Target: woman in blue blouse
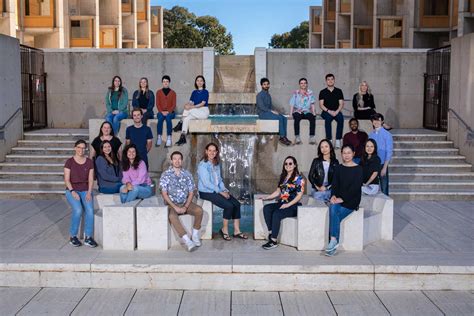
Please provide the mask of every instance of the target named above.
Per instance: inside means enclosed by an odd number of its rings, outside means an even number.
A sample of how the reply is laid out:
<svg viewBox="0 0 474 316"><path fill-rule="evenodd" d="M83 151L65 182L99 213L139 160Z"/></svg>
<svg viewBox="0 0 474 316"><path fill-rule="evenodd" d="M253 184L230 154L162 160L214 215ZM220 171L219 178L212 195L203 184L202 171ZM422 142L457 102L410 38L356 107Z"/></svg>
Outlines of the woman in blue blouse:
<svg viewBox="0 0 474 316"><path fill-rule="evenodd" d="M208 102L209 96L208 90L206 90L205 79L202 75L198 75L195 80L195 89L192 93L189 102L184 105L184 110L182 115L182 119L174 129L174 131L178 131L181 129L182 133L176 145L180 146L186 143L186 135L188 131L189 121L192 120L203 120L208 118L209 114Z"/></svg>
<svg viewBox="0 0 474 316"><path fill-rule="evenodd" d="M139 89L134 91L132 100L132 104L133 108L140 108L143 114L142 121L143 124L146 125L148 119L152 119L154 117L153 108L155 104L155 97L153 91L149 89L148 78L142 77L139 82Z"/></svg>
<svg viewBox="0 0 474 316"><path fill-rule="evenodd" d="M305 181L299 172L296 159L292 156L285 158L277 189L271 194L263 198L263 200L272 200L278 197L278 202L265 205L263 210L265 220L269 233L269 241L261 247L267 250L278 247L277 239L281 222L284 218L297 216L297 208L304 192Z"/></svg>
<svg viewBox="0 0 474 316"><path fill-rule="evenodd" d="M200 198L206 200L223 209L223 226L220 231L220 233L224 240L229 241L231 240L228 229L229 220L234 220L234 238L246 239L249 237L240 231L240 220L241 216L240 209L240 203L236 198L232 196L226 188L222 180L219 162L219 151L217 145L213 143L210 143L206 146L203 158L199 164L198 169L198 188Z"/></svg>

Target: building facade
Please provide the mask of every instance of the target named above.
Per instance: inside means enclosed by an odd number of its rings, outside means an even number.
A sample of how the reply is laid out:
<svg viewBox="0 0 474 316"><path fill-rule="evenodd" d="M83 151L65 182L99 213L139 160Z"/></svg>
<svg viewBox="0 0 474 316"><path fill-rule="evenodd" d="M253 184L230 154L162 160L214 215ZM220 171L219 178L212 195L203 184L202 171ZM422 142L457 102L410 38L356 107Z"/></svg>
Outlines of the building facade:
<svg viewBox="0 0 474 316"><path fill-rule="evenodd" d="M22 44L38 48L158 48L163 48L163 10L161 6L151 7L149 0L0 0L0 33L18 38Z"/></svg>
<svg viewBox="0 0 474 316"><path fill-rule="evenodd" d="M322 6L310 6L309 11L309 48L388 48L392 47L407 48L431 48L444 46L448 44L452 38L458 37L474 32L474 0L322 0Z"/></svg>

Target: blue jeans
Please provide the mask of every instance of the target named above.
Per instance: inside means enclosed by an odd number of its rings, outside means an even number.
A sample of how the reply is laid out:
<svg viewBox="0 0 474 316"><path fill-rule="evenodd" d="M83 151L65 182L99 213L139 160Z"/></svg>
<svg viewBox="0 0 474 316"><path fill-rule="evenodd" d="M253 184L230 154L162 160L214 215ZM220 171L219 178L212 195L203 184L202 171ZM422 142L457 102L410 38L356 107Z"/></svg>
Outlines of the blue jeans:
<svg viewBox="0 0 474 316"><path fill-rule="evenodd" d="M99 192L105 194L112 194L119 193L121 188L122 184L123 183L119 182L114 185L116 186L108 187L100 187L99 185Z"/></svg>
<svg viewBox="0 0 474 316"><path fill-rule="evenodd" d="M87 237L93 237L94 221L94 216L93 197L91 192L91 197L92 197L90 201L86 201L87 191L76 191L80 198L80 200L76 200L72 195L72 193L67 190L65 192L66 198L72 209L72 212L70 228L70 236L72 237L77 236L82 215L83 211L85 212L85 217L84 232Z"/></svg>
<svg viewBox="0 0 474 316"><path fill-rule="evenodd" d="M322 191L318 191L314 189L312 189L312 194L311 194L314 199L323 201L325 202L330 200L331 196L331 190Z"/></svg>
<svg viewBox="0 0 474 316"><path fill-rule="evenodd" d="M387 166L387 171L385 176L380 176L380 186L381 192L388 196L389 196L389 169ZM383 168L383 165L381 165L381 168Z"/></svg>
<svg viewBox="0 0 474 316"><path fill-rule="evenodd" d="M291 217L297 217L297 212L298 204L293 205L288 208L284 209L280 209L280 206L284 203L276 202L278 203L273 203L265 205L263 209L265 222L269 231L271 231L271 238L276 239L278 236L281 224L281 222L284 218Z"/></svg>
<svg viewBox="0 0 474 316"><path fill-rule="evenodd" d="M336 139L342 139L344 119L342 113L340 112L334 117L325 111L323 111L321 115L321 116L325 121L325 128L326 138L330 140L332 140L332 120L336 120L337 124L336 135Z"/></svg>
<svg viewBox="0 0 474 316"><path fill-rule="evenodd" d="M158 112L157 117L158 121L157 126L157 135L160 136L162 135L163 129L163 123L166 119L167 135L170 136L172 135L172 121L175 117L175 112L172 112L167 115L164 115L160 112Z"/></svg>
<svg viewBox="0 0 474 316"><path fill-rule="evenodd" d="M128 116L129 115L125 112L119 112L118 114L114 114L110 113L105 116L105 120L111 124L115 135L117 136L120 130L120 121L127 118Z"/></svg>
<svg viewBox="0 0 474 316"><path fill-rule="evenodd" d="M278 120L279 122L279 133L280 137L286 137L287 133L287 118L281 114L275 114L272 112L266 112L259 114L259 119L264 120Z"/></svg>
<svg viewBox="0 0 474 316"><path fill-rule="evenodd" d="M344 207L340 204L330 204L329 209L329 222L330 237L335 237L339 243L340 229L340 222L354 211Z"/></svg>
<svg viewBox="0 0 474 316"><path fill-rule="evenodd" d="M133 201L137 199L143 199L151 197L153 192L151 186L146 184L143 184L139 185L134 185L132 190L127 193L122 193L121 190L127 186L123 185L120 189L120 193L121 203L125 203Z"/></svg>

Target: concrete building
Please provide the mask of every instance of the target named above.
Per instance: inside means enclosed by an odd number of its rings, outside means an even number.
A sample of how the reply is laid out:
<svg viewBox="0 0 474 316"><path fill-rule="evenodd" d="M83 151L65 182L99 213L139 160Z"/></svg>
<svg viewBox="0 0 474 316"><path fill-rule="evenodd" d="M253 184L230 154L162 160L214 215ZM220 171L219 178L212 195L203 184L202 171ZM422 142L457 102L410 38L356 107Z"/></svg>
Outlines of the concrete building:
<svg viewBox="0 0 474 316"><path fill-rule="evenodd" d="M389 47L408 48L431 48L444 46L448 44L452 38L459 37L474 31L474 0L322 0L322 6L310 6L309 11L310 26L309 31L309 48L385 48Z"/></svg>
<svg viewBox="0 0 474 316"><path fill-rule="evenodd" d="M163 11L161 7L151 7L149 0L0 0L0 33L18 38L22 44L38 48L163 48Z"/></svg>

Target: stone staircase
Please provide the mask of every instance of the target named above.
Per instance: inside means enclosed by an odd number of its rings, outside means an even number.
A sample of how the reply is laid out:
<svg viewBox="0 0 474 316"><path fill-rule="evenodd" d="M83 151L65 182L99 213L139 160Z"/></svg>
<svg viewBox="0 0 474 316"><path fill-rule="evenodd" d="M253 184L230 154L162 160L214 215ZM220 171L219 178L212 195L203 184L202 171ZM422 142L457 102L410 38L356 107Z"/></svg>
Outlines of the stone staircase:
<svg viewBox="0 0 474 316"><path fill-rule="evenodd" d="M474 172L472 172L472 165L466 162L465 157L460 155L458 149L454 147L453 142L447 140L447 134L423 129L393 130L394 148L394 154L389 168L390 178L390 196L395 199L408 200L474 200Z"/></svg>
<svg viewBox="0 0 474 316"><path fill-rule="evenodd" d="M44 199L57 198L63 196L65 187L63 179L63 167L66 159L72 156L74 151L73 149L75 141L82 139L88 141L88 130L84 129L46 129L42 130L34 131L24 133L24 140L19 140L16 147L12 148L11 153L6 156L6 161L0 164L0 198L39 198Z"/></svg>

